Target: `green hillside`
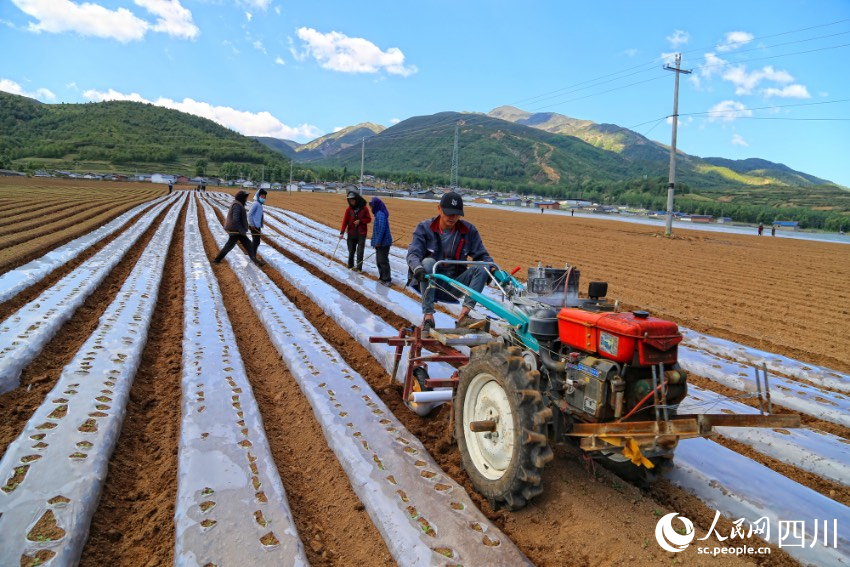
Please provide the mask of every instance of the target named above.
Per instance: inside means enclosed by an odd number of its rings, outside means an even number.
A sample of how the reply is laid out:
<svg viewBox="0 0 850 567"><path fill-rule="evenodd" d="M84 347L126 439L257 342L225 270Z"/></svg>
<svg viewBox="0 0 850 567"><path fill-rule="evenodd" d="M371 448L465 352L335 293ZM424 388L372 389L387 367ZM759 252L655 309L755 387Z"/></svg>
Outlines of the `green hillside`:
<svg viewBox="0 0 850 567"><path fill-rule="evenodd" d="M171 173L218 175L254 175L259 179L262 169L267 180L274 172L283 180L283 171L289 172L289 163L280 154L253 140L206 119L153 105L126 101L116 101L81 104L44 104L28 98L0 92L0 167L34 169L43 168L103 172L161 171Z"/></svg>

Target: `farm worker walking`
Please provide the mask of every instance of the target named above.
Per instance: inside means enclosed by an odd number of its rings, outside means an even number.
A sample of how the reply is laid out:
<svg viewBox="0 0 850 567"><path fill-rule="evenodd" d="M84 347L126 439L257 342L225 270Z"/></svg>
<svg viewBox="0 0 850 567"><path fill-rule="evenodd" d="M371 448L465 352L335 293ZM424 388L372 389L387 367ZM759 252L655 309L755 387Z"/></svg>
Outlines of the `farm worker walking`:
<svg viewBox="0 0 850 567"><path fill-rule="evenodd" d="M376 262L379 274L379 282L389 288L392 284L389 257L390 248L393 240L391 235L388 218L389 214L386 206L380 198L376 197L372 197L369 206L374 217L374 221L371 244L375 248Z"/></svg>
<svg viewBox="0 0 850 567"><path fill-rule="evenodd" d="M361 271L368 225L372 220L364 198L358 193L352 190L347 193L348 206L345 212L340 233L340 240L347 232L348 258L348 268ZM357 262L355 265L355 252L357 257Z"/></svg>
<svg viewBox="0 0 850 567"><path fill-rule="evenodd" d="M254 256L256 256L261 240L261 232L263 224L263 218L264 214L263 205L266 199L267 191L261 188L257 192L253 203L248 213L248 224L252 237L252 248Z"/></svg>
<svg viewBox="0 0 850 567"><path fill-rule="evenodd" d="M168 184L168 194L170 194L172 193L173 185L173 180L171 179L169 179Z"/></svg>
<svg viewBox="0 0 850 567"><path fill-rule="evenodd" d="M776 227L774 224L771 229L771 235L775 237L776 231Z"/></svg>
<svg viewBox="0 0 850 567"><path fill-rule="evenodd" d="M478 230L470 223L461 219L464 215L462 197L453 191L443 195L437 208L439 214L435 217L421 222L416 226L407 254L407 261L410 271L408 282L421 291L423 316L422 331L426 332L434 326L434 299L451 300L460 298L452 290L437 290L432 286L424 284L425 275L433 273L436 262L442 260L466 260L469 256L473 261L494 262L484 246ZM438 273L446 275L476 291L481 292L487 283L487 270L480 266L450 265L439 265ZM480 322L468 315L477 303L467 296L456 323L457 327L470 327ZM489 271L496 270L494 265Z"/></svg>
<svg viewBox="0 0 850 567"><path fill-rule="evenodd" d="M760 237L763 233L763 228L764 228L762 223L760 223L758 227L758 234Z"/></svg>
<svg viewBox="0 0 850 567"><path fill-rule="evenodd" d="M241 243L248 254L252 262L259 266L265 265L265 262L257 259L253 252L252 242L247 238L248 226L247 215L245 209L248 193L241 190L235 196L234 201L229 210L225 222L224 227L229 235L228 241L213 261L214 264L220 264L226 255L230 252L237 242Z"/></svg>

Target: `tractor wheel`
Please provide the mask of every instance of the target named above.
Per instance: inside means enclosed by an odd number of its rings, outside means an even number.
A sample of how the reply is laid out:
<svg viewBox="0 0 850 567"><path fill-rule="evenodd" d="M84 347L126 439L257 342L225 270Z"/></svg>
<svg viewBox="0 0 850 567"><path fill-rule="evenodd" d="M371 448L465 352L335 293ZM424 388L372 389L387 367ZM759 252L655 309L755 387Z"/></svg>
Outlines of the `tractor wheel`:
<svg viewBox="0 0 850 567"><path fill-rule="evenodd" d="M493 508L501 506L514 510L521 508L531 499L542 492L542 468L554 457L545 435L547 422L551 420L552 411L545 406L539 388L539 372L528 368L518 347L506 347L500 340L472 349L470 362L459 370L459 385L455 398L455 436L459 446L462 462L476 490L488 499ZM470 430L470 422L496 421L495 432L474 432Z"/></svg>

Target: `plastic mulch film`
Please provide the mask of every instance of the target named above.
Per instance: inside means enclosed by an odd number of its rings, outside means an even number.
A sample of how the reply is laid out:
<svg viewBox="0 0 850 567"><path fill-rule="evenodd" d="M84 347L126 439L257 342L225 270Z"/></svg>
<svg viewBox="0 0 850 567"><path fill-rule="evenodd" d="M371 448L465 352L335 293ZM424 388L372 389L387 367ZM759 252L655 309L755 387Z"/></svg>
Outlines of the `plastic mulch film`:
<svg viewBox="0 0 850 567"><path fill-rule="evenodd" d="M474 505L464 490L440 469L420 442L404 428L361 376L354 371L265 274L250 263L244 254L234 253L226 257L245 289L248 299L311 405L328 443L345 471L352 486L396 561L404 565L515 565L528 564L528 559ZM210 206L205 203L203 211L219 247L225 242L226 236Z"/></svg>
<svg viewBox="0 0 850 567"><path fill-rule="evenodd" d="M175 514L176 536L174 565L258 566L263 565L297 566L308 565L279 475L271 456L261 417L238 350L231 325L227 317L218 285L205 253L197 223L197 209L193 198L186 218L184 239L185 301L184 312L182 421L179 452L177 503Z"/></svg>
<svg viewBox="0 0 850 567"><path fill-rule="evenodd" d="M0 304L12 298L21 291L43 279L49 273L73 259L92 246L121 228L131 219L145 209L166 200L167 196L158 198L141 204L126 212L99 228L48 252L42 256L8 272L0 276Z"/></svg>
<svg viewBox="0 0 850 567"><path fill-rule="evenodd" d="M21 370L36 357L64 323L71 317L76 310L107 276L148 228L169 201L159 204L131 227L78 267L0 324L0 394L18 387Z"/></svg>
<svg viewBox="0 0 850 567"><path fill-rule="evenodd" d="M139 364L157 299L165 261L180 207L173 205L129 276L101 318L97 328L62 372L56 385L30 419L17 439L8 446L0 467L0 565L18 565L40 552L47 552L53 565L74 565L80 557L108 470L108 464L121 430L131 385Z"/></svg>
<svg viewBox="0 0 850 567"><path fill-rule="evenodd" d="M803 564L822 565L850 565L850 540L847 529L850 524L850 509L794 481L712 441L698 438L681 442L676 451L676 466L666 473L670 481L692 492L709 507L734 520L742 518L752 523L764 517L768 518L770 528L767 540L777 545L781 534L781 522L803 522L807 533L804 545L786 545L800 540L798 533L781 548ZM816 520L821 528L819 541L812 542ZM823 527L825 519L830 529L825 546ZM836 547L833 547L833 520L837 523Z"/></svg>

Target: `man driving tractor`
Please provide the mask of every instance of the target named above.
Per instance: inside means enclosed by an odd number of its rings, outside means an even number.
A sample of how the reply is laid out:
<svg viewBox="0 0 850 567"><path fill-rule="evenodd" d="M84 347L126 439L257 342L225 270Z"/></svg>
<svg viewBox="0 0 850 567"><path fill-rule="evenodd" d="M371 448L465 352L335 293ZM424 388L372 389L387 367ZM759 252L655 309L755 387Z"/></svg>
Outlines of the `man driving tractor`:
<svg viewBox="0 0 850 567"><path fill-rule="evenodd" d="M423 221L417 225L408 249L407 262L410 270L409 283L421 292L423 314L422 331L426 334L434 325L434 304L436 300L455 301L462 294L448 289L438 289L424 281L426 274L433 274L435 264L441 260L464 261L468 258L481 262L494 262L484 246L478 231L472 224L461 219L464 215L462 197L453 191L443 195L437 208L439 213L436 217ZM440 264L436 272L446 275L480 293L487 283L488 273L482 266L466 266L458 264ZM467 296L456 323L456 327L470 327L481 322L469 315L477 303Z"/></svg>

